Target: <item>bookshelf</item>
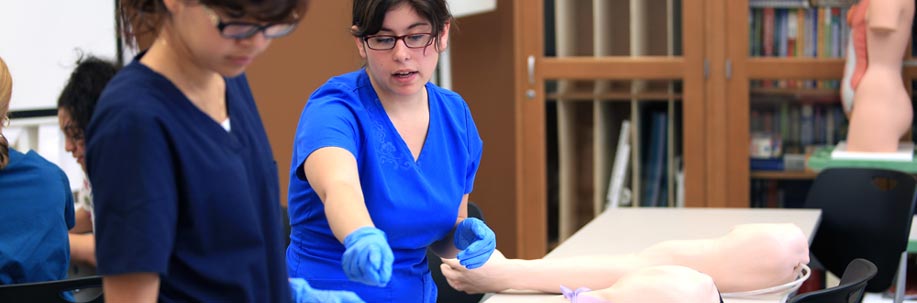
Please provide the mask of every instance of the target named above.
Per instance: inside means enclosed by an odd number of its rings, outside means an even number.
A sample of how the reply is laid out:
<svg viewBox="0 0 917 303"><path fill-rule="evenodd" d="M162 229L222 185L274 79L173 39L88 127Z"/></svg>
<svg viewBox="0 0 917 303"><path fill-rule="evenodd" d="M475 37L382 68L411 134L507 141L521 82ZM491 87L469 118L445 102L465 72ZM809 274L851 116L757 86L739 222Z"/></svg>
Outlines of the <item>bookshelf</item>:
<svg viewBox="0 0 917 303"><path fill-rule="evenodd" d="M605 208L622 124L629 120L627 163L623 187L630 190L630 202L619 207L659 206L670 207L682 201L689 206L705 206L703 187L704 132L684 131L704 128L703 89L703 31L703 0L561 1L514 1L518 39L515 50L517 63L516 100L524 121L520 149L545 151L543 155L520 155L526 168L538 171L543 183L522 191L540 191L541 201L525 201L526 207L546 208L547 230L551 236L549 242L564 240Z"/></svg>
<svg viewBox="0 0 917 303"><path fill-rule="evenodd" d="M725 118L729 131L729 137L723 140L727 155L724 185L726 189L724 199L729 207L794 207L802 202L815 173L807 170L767 166L767 160L755 159L761 157L757 142L768 134L776 134L776 140L782 143L782 152L773 158L779 159L789 154L795 159L802 158L815 146L832 145L845 138L847 119L841 108L838 83L843 74L848 32L846 21L847 9L852 1L802 1L796 6L775 5L774 1L734 0L723 2L725 9L726 40L747 42L728 43L725 59L734 67L726 87L729 117ZM904 66L903 74L905 82L911 85L917 72L913 66Z"/></svg>
<svg viewBox="0 0 917 303"><path fill-rule="evenodd" d="M502 238L500 247L509 257L540 258L547 249L549 229L558 241L562 224L566 234L593 216L602 204L617 147L617 130L624 118L632 122L629 179L625 186L636 189L634 173L646 168L636 158L647 150L637 133L647 127L634 120L642 109L679 113L681 119L667 124L665 160L682 159L685 207L751 207L752 193L773 181L786 191L804 193L814 173L807 171L751 171L749 155L753 107L768 106L771 98L796 106L810 100L814 107L833 102L837 96L834 88L804 87L763 87L754 83L766 80L805 82L839 80L843 74L844 60L840 57L752 55L752 0L660 0L646 1L498 0L496 12L468 17L461 22L462 33L453 36L455 88L468 100L487 146L473 197L489 213L513 214L509 219L490 223ZM630 48L641 45L631 40L631 18L642 6L643 26L645 49ZM850 2L845 0L794 1L798 4L784 9L816 8L825 4ZM909 59L903 72L909 84L917 77L917 60ZM560 10L576 17L556 21ZM680 14L668 9L668 5L680 6ZM679 176L666 169L666 179ZM659 35L659 28L672 29ZM562 223L560 206L565 207Z"/></svg>

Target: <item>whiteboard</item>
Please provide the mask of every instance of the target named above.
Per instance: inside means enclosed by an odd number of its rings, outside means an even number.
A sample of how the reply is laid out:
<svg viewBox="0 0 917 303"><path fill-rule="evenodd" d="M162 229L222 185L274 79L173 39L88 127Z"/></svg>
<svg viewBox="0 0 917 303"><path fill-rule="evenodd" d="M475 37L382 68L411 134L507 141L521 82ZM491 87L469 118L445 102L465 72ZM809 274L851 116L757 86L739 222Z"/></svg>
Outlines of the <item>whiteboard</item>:
<svg viewBox="0 0 917 303"><path fill-rule="evenodd" d="M87 54L114 61L116 52L115 0L0 0L0 55L9 67L13 78L13 89L10 110L14 111L56 108L56 101L79 56L78 49Z"/></svg>
<svg viewBox="0 0 917 303"><path fill-rule="evenodd" d="M447 1L451 14L456 18L482 13L492 11L496 9L496 0L449 0Z"/></svg>

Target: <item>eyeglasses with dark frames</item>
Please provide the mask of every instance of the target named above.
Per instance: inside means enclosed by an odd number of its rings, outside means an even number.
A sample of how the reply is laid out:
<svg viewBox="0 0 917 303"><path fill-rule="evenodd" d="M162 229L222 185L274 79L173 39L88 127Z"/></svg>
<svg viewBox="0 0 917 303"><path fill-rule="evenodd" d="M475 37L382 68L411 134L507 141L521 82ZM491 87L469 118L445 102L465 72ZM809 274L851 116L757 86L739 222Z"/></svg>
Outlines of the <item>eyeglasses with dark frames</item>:
<svg viewBox="0 0 917 303"><path fill-rule="evenodd" d="M68 122L62 129L62 131L66 137L70 139L75 142L81 141L85 138L82 130L74 125Z"/></svg>
<svg viewBox="0 0 917 303"><path fill-rule="evenodd" d="M392 35L372 35L363 37L363 39L369 48L375 50L390 50L394 48L398 40L402 40L407 48L423 48L429 46L433 41L433 33L413 33L415 34L410 34L398 36Z"/></svg>
<svg viewBox="0 0 917 303"><path fill-rule="evenodd" d="M270 23L263 25L257 23L238 21L224 22L211 8L204 6L205 10L209 13L212 21L217 28L222 37L232 39L246 39L251 37L260 32L264 33L265 38L272 39L283 37L291 33L296 28L297 22L292 22Z"/></svg>

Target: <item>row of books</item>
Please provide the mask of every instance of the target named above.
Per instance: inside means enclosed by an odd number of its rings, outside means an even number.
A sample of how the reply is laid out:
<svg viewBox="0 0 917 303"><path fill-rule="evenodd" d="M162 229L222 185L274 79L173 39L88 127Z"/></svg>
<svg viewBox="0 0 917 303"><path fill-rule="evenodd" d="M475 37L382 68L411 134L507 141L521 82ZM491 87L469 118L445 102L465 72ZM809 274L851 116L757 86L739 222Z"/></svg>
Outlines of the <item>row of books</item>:
<svg viewBox="0 0 917 303"><path fill-rule="evenodd" d="M750 203L749 207L756 208L799 208L803 207L811 180L775 180L751 179Z"/></svg>
<svg viewBox="0 0 917 303"><path fill-rule="evenodd" d="M767 99L767 101L761 101L764 97L753 97L753 101L750 116L750 133L755 134L769 134L780 140L783 153L792 153L796 154L805 153L805 149L810 146L833 145L846 138L848 121L840 104L836 102L826 103L786 100ZM759 101L755 104L755 98Z"/></svg>
<svg viewBox="0 0 917 303"><path fill-rule="evenodd" d="M606 194L606 208L613 208L632 205L635 195L639 194L638 205L642 207L656 207L679 206L684 204L683 172L682 161L679 154L670 159L667 152L670 144L668 129L670 123L677 123L666 110L647 106L643 108L637 123L632 126L629 120L622 121L617 142ZM637 134L641 148L638 160L640 165L634 168L631 162L632 141L631 134ZM636 180L630 180L628 172L636 168L640 170L635 176ZM670 177L669 165L674 167ZM670 195L675 205L670 205ZM636 127L636 131L631 131Z"/></svg>
<svg viewBox="0 0 917 303"><path fill-rule="evenodd" d="M847 7L856 1L854 0L749 0L749 6L754 7L776 7L791 8L814 7Z"/></svg>
<svg viewBox="0 0 917 303"><path fill-rule="evenodd" d="M846 20L847 8L843 7L781 8L777 7L751 7L750 12L749 25L750 55L760 57L812 57L837 58L845 56L849 30Z"/></svg>

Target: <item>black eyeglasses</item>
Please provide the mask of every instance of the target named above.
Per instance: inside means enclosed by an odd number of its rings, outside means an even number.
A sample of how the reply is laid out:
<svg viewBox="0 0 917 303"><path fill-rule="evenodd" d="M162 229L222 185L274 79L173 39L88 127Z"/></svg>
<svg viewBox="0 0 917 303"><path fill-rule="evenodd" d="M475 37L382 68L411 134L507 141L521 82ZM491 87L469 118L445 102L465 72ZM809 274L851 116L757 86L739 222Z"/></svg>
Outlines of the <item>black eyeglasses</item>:
<svg viewBox="0 0 917 303"><path fill-rule="evenodd" d="M281 23L271 23L264 25L256 23L237 21L227 22L223 22L221 18L211 9L205 6L205 10L209 13L211 19L219 31L222 37L232 39L246 39L251 37L260 32L264 33L265 38L273 39L285 36L291 33L295 28L297 23L293 22Z"/></svg>
<svg viewBox="0 0 917 303"><path fill-rule="evenodd" d="M407 48L423 48L430 45L433 41L433 33L416 33L414 34L409 34L400 36L388 35L375 35L362 37L369 48L375 50L390 50L394 48L398 40L402 40Z"/></svg>
<svg viewBox="0 0 917 303"><path fill-rule="evenodd" d="M75 126L70 123L68 123L62 128L62 132L66 135L65 136L75 142L84 140L84 135L82 130Z"/></svg>

